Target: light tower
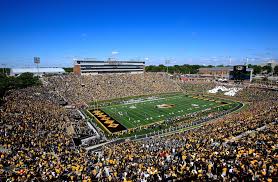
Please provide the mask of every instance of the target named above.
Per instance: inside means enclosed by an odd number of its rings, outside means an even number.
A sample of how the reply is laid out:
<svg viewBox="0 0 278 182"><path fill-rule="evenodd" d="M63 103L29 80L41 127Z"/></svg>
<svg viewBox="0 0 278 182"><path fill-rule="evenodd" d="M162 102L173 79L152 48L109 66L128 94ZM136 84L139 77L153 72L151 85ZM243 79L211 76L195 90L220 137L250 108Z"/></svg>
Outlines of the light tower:
<svg viewBox="0 0 278 182"><path fill-rule="evenodd" d="M5 71L6 65L7 64L2 64L3 68L2 69L4 76L6 73L6 69Z"/></svg>
<svg viewBox="0 0 278 182"><path fill-rule="evenodd" d="M40 57L34 57L34 62L37 66L37 75L39 78L39 67L40 61Z"/></svg>
<svg viewBox="0 0 278 182"><path fill-rule="evenodd" d="M166 59L165 62L165 64L167 68L167 75L168 73L168 67L171 61L169 60L171 59Z"/></svg>
<svg viewBox="0 0 278 182"><path fill-rule="evenodd" d="M249 59L250 58L246 57L246 68L248 68L248 63Z"/></svg>

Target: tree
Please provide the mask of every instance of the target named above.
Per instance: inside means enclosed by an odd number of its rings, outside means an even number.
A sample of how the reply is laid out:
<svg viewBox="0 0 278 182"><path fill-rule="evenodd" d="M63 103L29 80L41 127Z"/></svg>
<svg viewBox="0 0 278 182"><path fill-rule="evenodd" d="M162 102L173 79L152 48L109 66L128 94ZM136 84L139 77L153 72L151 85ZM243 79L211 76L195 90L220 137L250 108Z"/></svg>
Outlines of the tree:
<svg viewBox="0 0 278 182"><path fill-rule="evenodd" d="M162 64L161 63L158 67L158 71L161 72L166 72L167 68L167 67Z"/></svg>
<svg viewBox="0 0 278 182"><path fill-rule="evenodd" d="M278 75L278 66L277 64L274 68L274 74L277 75Z"/></svg>
<svg viewBox="0 0 278 182"><path fill-rule="evenodd" d="M176 71L175 67L171 66L169 67L168 68L168 72L172 74L176 72Z"/></svg>
<svg viewBox="0 0 278 182"><path fill-rule="evenodd" d="M148 66L146 66L145 69L145 71L150 72L159 72L160 71L158 66L152 65Z"/></svg>
<svg viewBox="0 0 278 182"><path fill-rule="evenodd" d="M206 66L195 65L183 64L185 65L180 65L168 66L168 72L170 73L174 73L189 74L194 74L198 73L198 69L202 67L213 67L212 65ZM156 66L154 65L147 66L145 67L145 71L150 72L165 72L167 71L167 67L166 66L161 64L161 65Z"/></svg>
<svg viewBox="0 0 278 182"><path fill-rule="evenodd" d="M215 67L224 67L224 65L222 64L218 65Z"/></svg>
<svg viewBox="0 0 278 182"><path fill-rule="evenodd" d="M8 78L5 74L1 73L0 74L0 101L1 103L1 99L4 94L5 94L6 90L7 87L9 82L8 79Z"/></svg>
<svg viewBox="0 0 278 182"><path fill-rule="evenodd" d="M9 77L2 73L0 73L0 101L1 103L1 99L5 94L8 90L14 89L25 88L30 86L37 85L41 84L40 80L31 73L24 73L17 77L15 77L9 76Z"/></svg>
<svg viewBox="0 0 278 182"><path fill-rule="evenodd" d="M69 73L73 72L73 68L72 67L68 67L66 68L62 68L66 71L65 72Z"/></svg>
<svg viewBox="0 0 278 182"><path fill-rule="evenodd" d="M39 82L38 77L34 77L33 73L22 73L21 75L17 77L18 85L19 83L18 87L20 88L24 88L30 86L35 85Z"/></svg>
<svg viewBox="0 0 278 182"><path fill-rule="evenodd" d="M181 72L180 68L182 68L178 65L174 65L174 72L176 73L180 73Z"/></svg>
<svg viewBox="0 0 278 182"><path fill-rule="evenodd" d="M10 73L10 68L0 68L0 72L3 73L7 74L8 76Z"/></svg>
<svg viewBox="0 0 278 182"><path fill-rule="evenodd" d="M259 65L254 65L248 64L248 67L253 69L253 74L256 74L254 75L259 74L262 72L262 67Z"/></svg>
<svg viewBox="0 0 278 182"><path fill-rule="evenodd" d="M266 72L268 74L272 72L272 67L269 65L265 65L267 66L263 66L262 70Z"/></svg>
<svg viewBox="0 0 278 182"><path fill-rule="evenodd" d="M262 71L262 67L260 65L256 65L252 68L254 69L254 74L260 74Z"/></svg>

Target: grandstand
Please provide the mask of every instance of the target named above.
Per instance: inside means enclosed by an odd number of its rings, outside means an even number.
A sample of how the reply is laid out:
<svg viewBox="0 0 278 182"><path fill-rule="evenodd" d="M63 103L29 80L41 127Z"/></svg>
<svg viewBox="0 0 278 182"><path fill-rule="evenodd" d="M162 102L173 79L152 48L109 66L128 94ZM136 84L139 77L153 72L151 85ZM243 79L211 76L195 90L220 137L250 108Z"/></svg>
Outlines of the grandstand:
<svg viewBox="0 0 278 182"><path fill-rule="evenodd" d="M45 80L48 84L46 89L57 90L62 96L68 100L70 104L85 104L90 102L94 100L107 100L126 97L135 96L174 92L181 91L180 87L178 85L175 81L170 79L165 73L146 73L144 74L112 74L88 75L84 75L78 76L74 75L58 76L53 77L45 78Z"/></svg>
<svg viewBox="0 0 278 182"><path fill-rule="evenodd" d="M12 91L6 95L0 110L0 154L1 158L0 171L0 179L6 181L56 181L62 180L69 181L133 181L247 181L253 179L259 181L269 181L277 179L277 168L275 164L275 157L277 153L277 119L278 115L277 90L264 86L245 83L239 85L232 83L202 82L196 81L185 82L171 79L166 73L145 73L141 74L68 75L59 75L42 77L43 85L30 87ZM233 95L224 93L237 90ZM210 91L217 87L217 92Z"/></svg>
<svg viewBox="0 0 278 182"><path fill-rule="evenodd" d="M118 0L0 0L0 182L278 182L278 12L278 0ZM88 58L92 54L95 58Z"/></svg>

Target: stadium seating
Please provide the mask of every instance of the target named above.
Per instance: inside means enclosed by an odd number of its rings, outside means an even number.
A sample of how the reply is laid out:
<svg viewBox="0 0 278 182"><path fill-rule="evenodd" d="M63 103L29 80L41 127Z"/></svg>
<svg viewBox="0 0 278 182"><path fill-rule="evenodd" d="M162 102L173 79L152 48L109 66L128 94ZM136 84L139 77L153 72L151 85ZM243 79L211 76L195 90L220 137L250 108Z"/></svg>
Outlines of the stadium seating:
<svg viewBox="0 0 278 182"><path fill-rule="evenodd" d="M76 110L68 109L60 105L61 97L72 103L88 102L95 98L100 100L123 97L134 95L179 91L181 87L161 73L148 74L144 75L123 75L115 76L111 75L90 77L62 76L45 78L48 84L41 87L31 87L24 89L11 91L4 99L5 103L0 109L0 181L134 181L277 181L277 124L278 112L277 91L266 89L244 87L235 97L247 103L246 107L239 111L230 114L206 124L201 127L175 134L144 139L140 140L119 142L113 141L107 145L103 146L99 152L85 151L84 146L104 142L96 139L87 142L80 146L75 146L72 139L77 134L70 131L74 122L80 133L85 132L93 135L84 124L85 120L78 121L73 117ZM191 90L186 85L181 86L188 91L194 92L194 88L211 89L216 85L205 85L196 83Z"/></svg>
<svg viewBox="0 0 278 182"><path fill-rule="evenodd" d="M143 74L109 74L105 75L83 76L70 75L64 76L49 77L44 79L48 82L47 89L54 90L58 92L63 97L68 99L69 103L74 104L87 103L94 100L108 100L118 98L129 97L127 96L147 95L161 93L176 92L181 90L175 81L170 79L165 73L147 73Z"/></svg>

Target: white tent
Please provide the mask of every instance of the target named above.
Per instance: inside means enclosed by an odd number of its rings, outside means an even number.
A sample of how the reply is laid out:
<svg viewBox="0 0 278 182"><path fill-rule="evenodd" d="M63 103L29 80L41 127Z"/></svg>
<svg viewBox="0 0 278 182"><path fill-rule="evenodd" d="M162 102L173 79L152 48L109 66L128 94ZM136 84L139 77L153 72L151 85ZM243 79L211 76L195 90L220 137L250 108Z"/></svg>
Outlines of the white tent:
<svg viewBox="0 0 278 182"><path fill-rule="evenodd" d="M221 91L225 92L224 95L231 96L235 96L237 92L241 90L243 88L227 88L223 86L216 86L216 87L210 90L207 91L210 93L219 93L217 92Z"/></svg>

